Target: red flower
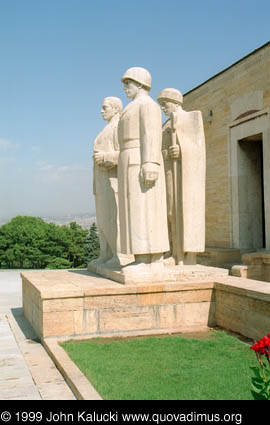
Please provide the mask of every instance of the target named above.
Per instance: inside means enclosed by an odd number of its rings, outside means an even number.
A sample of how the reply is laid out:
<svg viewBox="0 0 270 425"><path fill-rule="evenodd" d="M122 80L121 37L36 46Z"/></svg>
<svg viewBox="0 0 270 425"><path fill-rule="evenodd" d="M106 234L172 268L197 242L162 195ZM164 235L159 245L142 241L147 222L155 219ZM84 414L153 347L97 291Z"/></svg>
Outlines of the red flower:
<svg viewBox="0 0 270 425"><path fill-rule="evenodd" d="M261 355L266 355L267 358L270 359L270 334L268 334L267 337L265 336L261 339L258 341L255 340L253 345L250 348L254 350L257 353Z"/></svg>

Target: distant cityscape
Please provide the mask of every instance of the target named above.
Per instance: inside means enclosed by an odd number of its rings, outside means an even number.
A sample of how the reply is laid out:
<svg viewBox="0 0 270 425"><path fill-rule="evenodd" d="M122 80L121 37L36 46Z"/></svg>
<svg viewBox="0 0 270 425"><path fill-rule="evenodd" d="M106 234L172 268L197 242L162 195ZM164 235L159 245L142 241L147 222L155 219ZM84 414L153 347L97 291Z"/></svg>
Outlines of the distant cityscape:
<svg viewBox="0 0 270 425"><path fill-rule="evenodd" d="M76 222L78 224L84 229L89 229L93 222L96 222L96 216L86 213L82 213L84 214L74 214L54 216L55 215L47 216L39 216L41 219L48 223L54 223L58 225L68 225L72 222ZM1 226L12 219L13 218L3 219L0 218L0 226ZM20 214L23 215L25 214Z"/></svg>

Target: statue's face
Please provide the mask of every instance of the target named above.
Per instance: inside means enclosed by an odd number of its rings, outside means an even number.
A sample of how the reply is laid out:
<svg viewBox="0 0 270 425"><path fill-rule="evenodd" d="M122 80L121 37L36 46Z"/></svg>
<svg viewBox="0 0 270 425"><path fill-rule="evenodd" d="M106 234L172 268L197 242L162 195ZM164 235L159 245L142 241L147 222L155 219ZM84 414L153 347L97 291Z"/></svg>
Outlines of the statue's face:
<svg viewBox="0 0 270 425"><path fill-rule="evenodd" d="M171 113L175 112L178 106L176 103L165 100L160 100L159 103L163 112L166 114L164 115L170 116Z"/></svg>
<svg viewBox="0 0 270 425"><path fill-rule="evenodd" d="M111 104L111 103L105 100L103 103L101 111L102 116L105 121L110 121L113 116L114 116L116 112L114 107Z"/></svg>
<svg viewBox="0 0 270 425"><path fill-rule="evenodd" d="M134 99L138 92L140 87L139 88L139 84L132 80L127 79L127 80L124 81L124 90L128 98Z"/></svg>

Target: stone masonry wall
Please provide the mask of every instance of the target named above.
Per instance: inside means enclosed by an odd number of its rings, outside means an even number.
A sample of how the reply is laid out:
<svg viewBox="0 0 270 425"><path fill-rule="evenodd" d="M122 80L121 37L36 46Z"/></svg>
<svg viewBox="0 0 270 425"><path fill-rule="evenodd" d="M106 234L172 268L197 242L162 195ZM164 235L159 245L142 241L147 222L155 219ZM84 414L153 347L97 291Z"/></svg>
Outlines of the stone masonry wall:
<svg viewBox="0 0 270 425"><path fill-rule="evenodd" d="M184 96L184 110L201 110L203 115L206 141L206 246L221 248L232 248L232 242L231 194L229 174L228 127L236 117L232 117L231 106L234 101L245 94L259 90L263 91L263 99L262 110L270 106L270 43L263 47L230 68L219 74ZM213 116L212 123L206 120L211 109ZM181 90L181 81L179 86Z"/></svg>

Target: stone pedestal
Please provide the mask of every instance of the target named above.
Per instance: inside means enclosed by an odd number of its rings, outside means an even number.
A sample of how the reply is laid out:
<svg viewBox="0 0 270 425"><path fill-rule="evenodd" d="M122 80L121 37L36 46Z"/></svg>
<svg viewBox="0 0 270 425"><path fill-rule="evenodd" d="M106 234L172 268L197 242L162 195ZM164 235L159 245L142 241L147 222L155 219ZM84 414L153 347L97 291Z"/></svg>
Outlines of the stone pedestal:
<svg viewBox="0 0 270 425"><path fill-rule="evenodd" d="M79 270L69 271L48 271L26 272L22 273L23 295L23 306L24 314L42 340L52 337L68 337L77 338L136 335L201 331L208 327L219 326L241 334L252 339L258 339L270 332L270 287L269 283L234 277L213 277L207 280L197 279L182 281L155 283L120 284L87 271Z"/></svg>
<svg viewBox="0 0 270 425"><path fill-rule="evenodd" d="M146 265L144 269L139 272L125 274L125 268L117 267L112 267L104 265L104 264L96 266L89 264L88 269L90 271L107 278L123 284L150 283L166 282L189 281L196 279L202 280L217 277L223 277L228 275L228 270L220 268L210 267L198 264L194 265L185 265L169 266L157 263L157 264Z"/></svg>
<svg viewBox="0 0 270 425"><path fill-rule="evenodd" d="M215 303L213 296L213 284L211 279L204 281L197 280L180 282L146 283L129 284L123 285L98 276L93 273L85 271L45 271L43 272L28 272L22 273L23 289L23 304L24 314L41 338L61 336L100 336L120 334L145 333L162 333L183 331L187 329L191 331L214 325Z"/></svg>
<svg viewBox="0 0 270 425"><path fill-rule="evenodd" d="M235 276L242 277L250 279L254 279L267 282L270 282L270 250L264 250L264 251L249 253L242 255L242 259L243 265L236 265L232 267L232 275Z"/></svg>

